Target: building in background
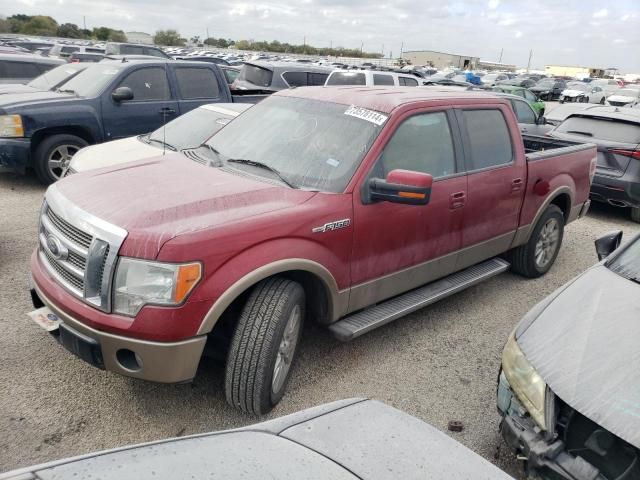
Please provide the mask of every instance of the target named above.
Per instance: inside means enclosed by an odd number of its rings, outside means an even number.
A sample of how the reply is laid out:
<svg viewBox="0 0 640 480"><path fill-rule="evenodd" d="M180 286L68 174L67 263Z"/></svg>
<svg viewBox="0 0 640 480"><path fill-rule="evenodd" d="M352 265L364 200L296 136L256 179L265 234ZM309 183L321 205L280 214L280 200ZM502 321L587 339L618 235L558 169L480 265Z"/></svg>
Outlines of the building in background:
<svg viewBox="0 0 640 480"><path fill-rule="evenodd" d="M412 65L420 66L424 65L433 67L440 70L448 68L470 69L472 70L477 68L479 61L479 57L459 55L455 54L434 51L424 50L418 51L409 51L403 52L402 57L405 61L410 61Z"/></svg>
<svg viewBox="0 0 640 480"><path fill-rule="evenodd" d="M477 65L477 68L485 70L492 70L506 72L504 71L511 72L515 72L516 68L516 65L480 60Z"/></svg>
<svg viewBox="0 0 640 480"><path fill-rule="evenodd" d="M605 69L601 68L578 66L552 65L545 65L545 74L551 77L560 76L564 76L578 78L597 78L605 76Z"/></svg>
<svg viewBox="0 0 640 480"><path fill-rule="evenodd" d="M125 34L129 43L142 44L153 44L153 36L149 34L142 32L126 32Z"/></svg>

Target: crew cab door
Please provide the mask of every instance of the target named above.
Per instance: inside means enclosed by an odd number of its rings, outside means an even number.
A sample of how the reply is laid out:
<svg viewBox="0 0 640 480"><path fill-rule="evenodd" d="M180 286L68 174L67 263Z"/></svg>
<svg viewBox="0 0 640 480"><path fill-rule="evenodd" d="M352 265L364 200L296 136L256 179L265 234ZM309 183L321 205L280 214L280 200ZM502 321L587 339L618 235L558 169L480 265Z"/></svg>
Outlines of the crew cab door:
<svg viewBox="0 0 640 480"><path fill-rule="evenodd" d="M179 113L177 102L172 94L165 67L156 65L143 66L127 73L121 80L103 94L102 101L102 113L105 136L108 140L148 133L177 117ZM115 101L111 95L118 87L129 87L133 93L133 100Z"/></svg>
<svg viewBox="0 0 640 480"><path fill-rule="evenodd" d="M171 65L172 74L175 80L176 92L179 99L179 105L180 115L206 104L213 103L230 102L227 92L226 82L221 75L218 75L210 65L204 64L202 66L184 65Z"/></svg>
<svg viewBox="0 0 640 480"><path fill-rule="evenodd" d="M354 192L354 237L351 268L352 282L349 310L359 309L421 285L451 272L455 268L456 254L460 247L467 183L466 176L462 173L461 142L453 111L444 109L421 109L406 113L388 127L391 134L379 140L385 143L381 153L362 180L359 191ZM367 189L371 178L386 178L389 172L398 169L430 173L434 179L429 203L425 205L409 205L384 201L368 202Z"/></svg>
<svg viewBox="0 0 640 480"><path fill-rule="evenodd" d="M456 112L461 129L464 146L468 185L468 194L464 214L464 227L462 233L462 246L465 250L460 257L458 266L462 268L494 256L507 250L518 227L519 217L526 187L526 167L522 140L517 129L511 129L510 125L516 125L513 120L509 124L507 119L513 119L513 113L507 105L495 105L460 109Z"/></svg>

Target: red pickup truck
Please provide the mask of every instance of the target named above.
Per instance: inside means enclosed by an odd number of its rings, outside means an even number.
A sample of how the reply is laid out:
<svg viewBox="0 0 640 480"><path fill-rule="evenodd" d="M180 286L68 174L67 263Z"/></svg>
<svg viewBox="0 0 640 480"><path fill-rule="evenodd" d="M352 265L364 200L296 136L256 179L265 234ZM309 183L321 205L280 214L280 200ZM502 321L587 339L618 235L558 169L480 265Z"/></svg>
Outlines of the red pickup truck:
<svg viewBox="0 0 640 480"><path fill-rule="evenodd" d="M312 87L279 92L241 115L199 148L77 175L53 184L47 191L40 218L39 245L31 259L35 321L54 333L64 347L96 367L157 382L184 382L193 379L204 351L216 353L226 360L226 397L231 404L249 413L266 413L282 398L305 320L326 325L340 340L348 340L510 268L530 278L546 273L559 253L564 225L587 213L590 184L596 167L596 146L538 137L522 137L508 100L485 93L440 91L411 88Z"/></svg>

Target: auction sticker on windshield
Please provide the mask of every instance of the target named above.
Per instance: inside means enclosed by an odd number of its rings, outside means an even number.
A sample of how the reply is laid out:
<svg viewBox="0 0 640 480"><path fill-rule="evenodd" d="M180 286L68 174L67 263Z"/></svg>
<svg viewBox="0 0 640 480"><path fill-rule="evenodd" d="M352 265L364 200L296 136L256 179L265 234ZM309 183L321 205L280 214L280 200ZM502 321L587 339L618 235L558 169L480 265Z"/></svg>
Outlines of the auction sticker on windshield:
<svg viewBox="0 0 640 480"><path fill-rule="evenodd" d="M354 106L350 106L344 113L346 115L352 116L372 123L379 126L383 125L388 118L389 117L378 112L374 111L364 108Z"/></svg>
<svg viewBox="0 0 640 480"><path fill-rule="evenodd" d="M27 314L32 320L45 330L49 332L59 329L60 320L58 316L53 313L50 309L46 307L42 307Z"/></svg>

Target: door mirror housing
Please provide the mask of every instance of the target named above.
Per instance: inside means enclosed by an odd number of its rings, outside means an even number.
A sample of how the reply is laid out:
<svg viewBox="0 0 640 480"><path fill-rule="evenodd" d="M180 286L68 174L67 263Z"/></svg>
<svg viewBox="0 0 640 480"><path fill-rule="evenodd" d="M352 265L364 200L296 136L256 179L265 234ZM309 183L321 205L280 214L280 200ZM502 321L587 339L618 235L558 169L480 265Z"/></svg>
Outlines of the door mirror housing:
<svg viewBox="0 0 640 480"><path fill-rule="evenodd" d="M369 197L371 201L384 201L412 205L425 205L429 203L433 181L432 175L420 172L396 169L390 172L385 179L373 178L369 179Z"/></svg>
<svg viewBox="0 0 640 480"><path fill-rule="evenodd" d="M599 261L607 257L620 246L623 235L623 232L619 230L609 232L597 238L594 242Z"/></svg>
<svg viewBox="0 0 640 480"><path fill-rule="evenodd" d="M547 125L547 120L545 116L542 115L537 118L536 123L538 125Z"/></svg>
<svg viewBox="0 0 640 480"><path fill-rule="evenodd" d="M113 91L111 95L113 100L117 103L124 101L133 100L134 96L132 89L128 87L118 87Z"/></svg>

